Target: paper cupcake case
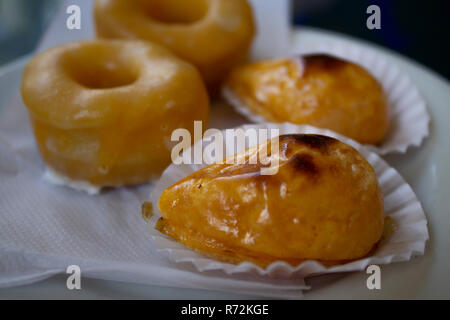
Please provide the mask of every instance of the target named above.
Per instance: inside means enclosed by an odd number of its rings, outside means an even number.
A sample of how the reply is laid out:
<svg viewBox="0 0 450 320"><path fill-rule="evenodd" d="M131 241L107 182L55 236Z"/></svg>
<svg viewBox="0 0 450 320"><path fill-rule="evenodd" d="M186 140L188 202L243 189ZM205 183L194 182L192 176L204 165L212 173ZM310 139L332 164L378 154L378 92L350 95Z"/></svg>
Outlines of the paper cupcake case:
<svg viewBox="0 0 450 320"><path fill-rule="evenodd" d="M154 215L148 222L149 231L158 252L165 255L171 260L177 263L192 263L198 271L221 270L227 274L247 273L280 278L305 278L310 276L331 273L357 271L365 270L368 266L373 264L380 265L394 262L410 260L412 256L423 255L426 242L429 238L426 217L419 201L411 188L403 179L397 171L391 167L375 153L353 141L328 130L324 130L305 125L294 125L289 123L278 124L243 125L242 129L279 129L280 135L286 134L303 133L321 134L334 137L356 148L374 168L384 196L384 206L385 216L395 219L396 231L384 239L370 256L341 265L331 267L327 267L315 261L307 261L295 267L281 261L273 263L264 269L252 263L246 262L237 265L226 263L211 259L185 247L155 229L155 225L160 216L157 204L163 190L206 165L172 165L167 168L153 190L150 198L154 208ZM248 141L247 148L256 145L258 141ZM234 154L230 148L226 148L226 157ZM206 146L208 143L204 141L198 141ZM226 142L224 137L224 146Z"/></svg>
<svg viewBox="0 0 450 320"><path fill-rule="evenodd" d="M388 62L375 53L358 46L341 43L335 43L331 44L324 44L306 51L299 52L298 55L313 54L326 54L359 64L368 70L381 84L387 97L390 113L390 123L388 135L379 146L365 145L374 152L384 155L390 153L405 153L410 146L420 146L424 138L429 135L429 130L430 116L427 110L425 101L418 90L404 73L402 73L398 67ZM231 89L224 87L222 91L223 96L227 102L231 104L236 111L250 120L256 123L264 123L268 121L261 116L254 113L248 108Z"/></svg>

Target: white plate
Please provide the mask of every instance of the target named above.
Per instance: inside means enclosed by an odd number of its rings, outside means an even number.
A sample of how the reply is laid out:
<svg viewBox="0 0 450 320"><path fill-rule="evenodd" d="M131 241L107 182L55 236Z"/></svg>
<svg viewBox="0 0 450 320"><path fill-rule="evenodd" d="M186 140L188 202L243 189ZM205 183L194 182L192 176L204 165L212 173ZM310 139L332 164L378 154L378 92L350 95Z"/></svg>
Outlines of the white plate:
<svg viewBox="0 0 450 320"><path fill-rule="evenodd" d="M361 298L450 298L450 278L447 273L450 268L450 233L450 146L449 142L450 132L450 111L449 107L450 95L450 85L445 79L407 59L369 44L361 44L376 51L407 73L426 99L432 119L431 133L420 149L413 148L404 155L387 156L385 159L398 170L412 187L421 201L429 221L430 241L425 256L406 263L400 263L382 267L382 291L369 291L366 287L367 275L362 272L340 275L323 276L307 281L313 289L305 293L305 298L340 298L344 299ZM145 287L137 285L84 279L82 292L69 294L65 288L65 277L45 281L46 282L21 288L0 290L0 298L15 297L36 297L42 294L47 298L67 297L114 298L123 297L168 299L173 298L241 298L242 296L197 290L177 289L164 289L154 286ZM353 43L362 43L342 36L308 28L304 28L293 35L293 41L299 50L328 41L349 41ZM10 93L16 92L25 61L21 61L0 70L0 107L9 101ZM224 108L216 108L212 124L215 127L218 121L229 110ZM240 125L246 121L235 114L234 125Z"/></svg>

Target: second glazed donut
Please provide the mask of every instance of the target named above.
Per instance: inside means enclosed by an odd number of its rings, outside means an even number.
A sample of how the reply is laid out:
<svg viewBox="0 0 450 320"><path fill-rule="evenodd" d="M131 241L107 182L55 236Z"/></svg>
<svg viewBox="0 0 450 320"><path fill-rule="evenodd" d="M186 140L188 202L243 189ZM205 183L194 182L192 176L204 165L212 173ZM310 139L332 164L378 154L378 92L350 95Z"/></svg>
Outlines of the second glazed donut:
<svg viewBox="0 0 450 320"><path fill-rule="evenodd" d="M226 74L231 67L246 59L254 33L254 23L251 8L246 0L105 0L96 0L94 12L97 32L98 36L104 38L137 38L156 42L169 48L179 56L197 66L209 87L214 87Z"/></svg>

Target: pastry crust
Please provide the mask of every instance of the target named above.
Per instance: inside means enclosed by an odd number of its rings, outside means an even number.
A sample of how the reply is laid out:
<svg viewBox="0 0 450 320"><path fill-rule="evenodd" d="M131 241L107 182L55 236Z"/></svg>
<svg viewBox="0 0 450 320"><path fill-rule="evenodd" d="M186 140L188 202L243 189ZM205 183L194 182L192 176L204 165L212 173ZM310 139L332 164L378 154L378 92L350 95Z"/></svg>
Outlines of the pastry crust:
<svg viewBox="0 0 450 320"><path fill-rule="evenodd" d="M207 123L209 115L209 98L201 77L194 67L178 58L165 48L144 41L108 40L97 40L69 44L52 49L37 56L28 65L24 71L21 90L24 103L28 108L38 147L46 164L58 174L78 182L87 182L93 186L118 186L143 183L155 178L170 164L172 146L170 140L172 131L184 127L193 133L195 119Z"/></svg>
<svg viewBox="0 0 450 320"><path fill-rule="evenodd" d="M220 260L235 263L250 261L264 267L274 261L284 261L294 265L306 260L314 259L330 265L363 257L377 244L383 234L383 199L374 170L366 160L352 147L329 137L314 135L286 135L280 137L279 170L275 175L261 175L262 164L214 164L196 172L163 191L158 205L162 216L157 225L157 229L192 249ZM254 155L257 148L247 150L248 155Z"/></svg>
<svg viewBox="0 0 450 320"><path fill-rule="evenodd" d="M254 22L251 7L246 0L104 0L96 0L94 12L97 33L100 38L135 38L155 42L165 46L182 58L195 65L200 71L208 87L216 87L234 65L246 61L255 31Z"/></svg>
<svg viewBox="0 0 450 320"><path fill-rule="evenodd" d="M298 58L263 61L235 68L225 82L224 90L252 112L271 122L289 122L299 124L309 124L320 128L329 129L365 144L380 144L387 134L389 124L388 109L386 98L382 88L375 78L364 69L356 64L325 55L312 55Z"/></svg>

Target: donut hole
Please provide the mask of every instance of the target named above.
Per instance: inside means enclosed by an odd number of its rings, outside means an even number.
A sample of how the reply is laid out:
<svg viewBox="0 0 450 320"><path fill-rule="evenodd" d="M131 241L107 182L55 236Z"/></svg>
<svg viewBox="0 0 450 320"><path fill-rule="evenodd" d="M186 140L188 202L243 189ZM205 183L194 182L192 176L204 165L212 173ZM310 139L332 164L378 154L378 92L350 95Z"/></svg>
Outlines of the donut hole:
<svg viewBox="0 0 450 320"><path fill-rule="evenodd" d="M74 80L83 86L92 89L107 89L121 87L133 84L136 81L137 77L124 68L115 64L113 61L105 61L100 64L89 64L89 66L81 64L79 68L71 69Z"/></svg>
<svg viewBox="0 0 450 320"><path fill-rule="evenodd" d="M137 70L130 60L125 58L124 54L114 47L92 45L69 52L64 59L64 66L66 71L73 80L84 87L91 89L108 89L126 86L133 84L138 78L139 74Z"/></svg>
<svg viewBox="0 0 450 320"><path fill-rule="evenodd" d="M205 17L209 9L209 0L188 0L190 1L182 0L134 0L150 18L157 21L168 24L191 24L201 20Z"/></svg>

